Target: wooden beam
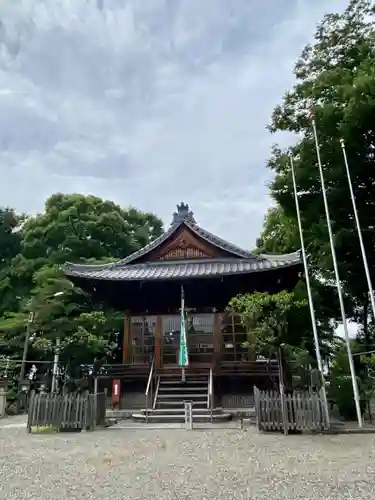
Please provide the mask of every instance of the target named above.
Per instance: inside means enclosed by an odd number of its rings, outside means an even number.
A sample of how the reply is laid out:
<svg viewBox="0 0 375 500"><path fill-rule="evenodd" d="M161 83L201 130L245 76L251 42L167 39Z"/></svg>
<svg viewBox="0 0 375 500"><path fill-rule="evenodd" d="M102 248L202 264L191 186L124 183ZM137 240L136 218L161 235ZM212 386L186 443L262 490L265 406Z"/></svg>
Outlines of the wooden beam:
<svg viewBox="0 0 375 500"><path fill-rule="evenodd" d="M155 366L157 370L160 370L162 366L162 343L163 339L162 322L162 316L158 315L156 319L155 336Z"/></svg>
<svg viewBox="0 0 375 500"><path fill-rule="evenodd" d="M130 345L131 341L130 322L130 317L126 314L124 318L124 328L123 349L123 363L126 363L130 361Z"/></svg>
<svg viewBox="0 0 375 500"><path fill-rule="evenodd" d="M215 370L218 370L220 366L221 355L222 345L222 336L221 325L222 313L214 313L213 332L214 355L214 362Z"/></svg>

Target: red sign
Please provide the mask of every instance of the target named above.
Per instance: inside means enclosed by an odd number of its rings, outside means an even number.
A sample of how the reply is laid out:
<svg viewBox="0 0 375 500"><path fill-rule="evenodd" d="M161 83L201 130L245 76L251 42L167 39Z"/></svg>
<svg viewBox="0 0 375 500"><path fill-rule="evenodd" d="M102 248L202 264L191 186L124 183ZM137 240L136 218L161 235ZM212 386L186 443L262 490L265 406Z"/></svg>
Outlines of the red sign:
<svg viewBox="0 0 375 500"><path fill-rule="evenodd" d="M121 384L120 380L116 380L113 380L112 387L112 404L115 406L119 406L120 402Z"/></svg>

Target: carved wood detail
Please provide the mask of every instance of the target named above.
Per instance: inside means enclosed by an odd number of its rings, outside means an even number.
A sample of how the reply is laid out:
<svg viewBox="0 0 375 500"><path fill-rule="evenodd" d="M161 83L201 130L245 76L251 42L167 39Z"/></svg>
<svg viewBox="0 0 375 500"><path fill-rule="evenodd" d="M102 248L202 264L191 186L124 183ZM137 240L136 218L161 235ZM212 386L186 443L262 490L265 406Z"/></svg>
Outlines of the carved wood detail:
<svg viewBox="0 0 375 500"><path fill-rule="evenodd" d="M185 247L177 247L168 251L168 252L160 256L158 260L167 260L182 259L205 258L209 257L205 253L200 250L196 248L191 246Z"/></svg>
<svg viewBox="0 0 375 500"><path fill-rule="evenodd" d="M167 244L162 246L159 250L153 257L154 259L161 260L172 260L202 258L212 258L217 256L215 251L210 245L205 242L200 240L189 232L185 230Z"/></svg>

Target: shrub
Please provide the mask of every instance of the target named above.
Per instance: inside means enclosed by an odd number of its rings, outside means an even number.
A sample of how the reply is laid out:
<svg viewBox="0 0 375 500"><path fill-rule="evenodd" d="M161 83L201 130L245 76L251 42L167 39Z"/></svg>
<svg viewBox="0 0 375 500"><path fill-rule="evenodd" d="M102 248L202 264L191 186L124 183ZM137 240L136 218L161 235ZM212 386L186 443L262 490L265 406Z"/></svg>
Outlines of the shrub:
<svg viewBox="0 0 375 500"><path fill-rule="evenodd" d="M331 378L329 388L329 398L336 404L341 417L347 420L356 420L356 410L353 393L352 381L350 375L340 375ZM361 399L361 412L363 413L367 402ZM360 385L360 380L358 380L358 385Z"/></svg>

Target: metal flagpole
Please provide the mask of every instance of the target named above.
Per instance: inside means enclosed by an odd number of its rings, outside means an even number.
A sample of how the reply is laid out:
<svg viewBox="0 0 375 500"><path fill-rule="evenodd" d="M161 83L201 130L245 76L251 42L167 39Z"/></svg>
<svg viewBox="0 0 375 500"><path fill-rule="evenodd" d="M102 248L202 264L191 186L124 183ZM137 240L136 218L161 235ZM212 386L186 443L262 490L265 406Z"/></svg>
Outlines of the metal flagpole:
<svg viewBox="0 0 375 500"><path fill-rule="evenodd" d="M341 139L340 142L342 150L346 171L349 187L352 204L354 213L358 236L360 244L361 251L367 282L371 303L373 315L375 321L375 301L373 287L368 265L368 262L366 252L364 245L362 234L355 197L353 189L349 166L345 147L345 143L343 139Z"/></svg>
<svg viewBox="0 0 375 500"><path fill-rule="evenodd" d="M183 285L181 285L181 318L183 318L185 313L185 297ZM181 378L182 382L185 382L186 378L185 370L185 366L183 365L182 364ZM180 332L180 335L184 335L185 334L184 332ZM182 348L181 342L180 341L180 351ZM182 325L182 320L181 322L181 327ZM185 329L185 325L184 323L184 327Z"/></svg>
<svg viewBox="0 0 375 500"><path fill-rule="evenodd" d="M324 177L320 153L320 148L318 140L315 116L311 118L317 156L323 198L330 243L332 257L340 307L341 314L348 356L353 388L354 398L359 428L363 426L360 404L360 399L352 352L351 348L346 316L340 280L338 266L334 244L331 222L327 198L326 194Z"/></svg>
<svg viewBox="0 0 375 500"><path fill-rule="evenodd" d="M301 246L302 256L304 267L307 291L313 332L317 362L320 373L320 377L322 382L322 390L325 416L327 425L329 428L330 422L324 375L323 372L323 366L319 342L317 328L314 306L311 289L311 285L310 280L307 260L304 241L301 219L299 203L296 180L294 162L292 153L289 153L290 161L296 210Z"/></svg>

